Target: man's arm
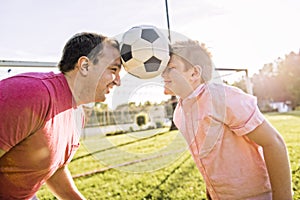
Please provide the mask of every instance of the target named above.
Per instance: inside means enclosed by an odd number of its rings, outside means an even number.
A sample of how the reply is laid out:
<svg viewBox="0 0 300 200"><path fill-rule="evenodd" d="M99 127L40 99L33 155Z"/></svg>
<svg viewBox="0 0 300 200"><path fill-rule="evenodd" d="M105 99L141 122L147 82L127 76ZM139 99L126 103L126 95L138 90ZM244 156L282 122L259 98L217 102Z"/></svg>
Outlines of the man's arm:
<svg viewBox="0 0 300 200"><path fill-rule="evenodd" d="M259 145L263 147L264 157L270 179L272 190L273 200L292 200L291 179L290 168L287 150L286 146L283 139L280 135L276 130L270 123L265 120L263 123L250 133L247 136L253 141Z"/></svg>
<svg viewBox="0 0 300 200"><path fill-rule="evenodd" d="M71 200L80 200L85 199L83 195L80 193L76 187L71 175L66 165L56 171L46 182L46 183L48 187L58 199L62 199L66 200L70 199Z"/></svg>

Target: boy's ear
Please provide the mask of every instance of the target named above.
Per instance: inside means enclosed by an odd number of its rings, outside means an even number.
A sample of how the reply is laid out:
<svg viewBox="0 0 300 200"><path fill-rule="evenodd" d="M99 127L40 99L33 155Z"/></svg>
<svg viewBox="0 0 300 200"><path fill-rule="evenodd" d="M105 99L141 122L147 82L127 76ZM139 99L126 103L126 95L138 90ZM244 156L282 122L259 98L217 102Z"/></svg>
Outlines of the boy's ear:
<svg viewBox="0 0 300 200"><path fill-rule="evenodd" d="M89 58L85 56L81 56L78 60L77 62L77 66L80 73L84 76L86 76L88 74L89 66Z"/></svg>
<svg viewBox="0 0 300 200"><path fill-rule="evenodd" d="M196 65L193 67L192 80L197 80L201 79L202 71L202 67L200 65Z"/></svg>

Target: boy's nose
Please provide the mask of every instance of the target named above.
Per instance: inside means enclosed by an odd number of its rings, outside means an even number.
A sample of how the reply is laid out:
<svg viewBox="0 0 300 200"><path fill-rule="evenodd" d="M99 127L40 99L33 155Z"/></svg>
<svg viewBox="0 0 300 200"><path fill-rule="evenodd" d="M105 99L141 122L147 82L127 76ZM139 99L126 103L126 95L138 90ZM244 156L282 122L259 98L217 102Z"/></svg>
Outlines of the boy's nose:
<svg viewBox="0 0 300 200"><path fill-rule="evenodd" d="M167 69L167 65L166 68L162 71L161 76L164 77L166 76Z"/></svg>

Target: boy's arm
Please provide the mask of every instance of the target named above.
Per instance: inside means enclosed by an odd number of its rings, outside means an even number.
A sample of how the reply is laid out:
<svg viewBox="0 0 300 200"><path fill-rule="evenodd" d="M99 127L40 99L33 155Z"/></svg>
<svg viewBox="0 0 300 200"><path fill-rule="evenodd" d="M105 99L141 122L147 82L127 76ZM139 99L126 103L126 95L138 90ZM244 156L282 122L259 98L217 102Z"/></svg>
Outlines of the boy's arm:
<svg viewBox="0 0 300 200"><path fill-rule="evenodd" d="M6 152L4 150L0 149L0 159Z"/></svg>
<svg viewBox="0 0 300 200"><path fill-rule="evenodd" d="M78 190L67 167L68 166L62 166L64 167L58 169L46 182L47 185L50 190L58 199L62 199L66 200L70 199L71 200L80 200L85 199L81 193Z"/></svg>
<svg viewBox="0 0 300 200"><path fill-rule="evenodd" d="M259 145L263 147L264 157L269 175L272 189L273 200L292 200L291 179L290 168L287 150L283 139L280 135L276 130L270 123L265 120L265 121L254 130L247 135L250 139Z"/></svg>

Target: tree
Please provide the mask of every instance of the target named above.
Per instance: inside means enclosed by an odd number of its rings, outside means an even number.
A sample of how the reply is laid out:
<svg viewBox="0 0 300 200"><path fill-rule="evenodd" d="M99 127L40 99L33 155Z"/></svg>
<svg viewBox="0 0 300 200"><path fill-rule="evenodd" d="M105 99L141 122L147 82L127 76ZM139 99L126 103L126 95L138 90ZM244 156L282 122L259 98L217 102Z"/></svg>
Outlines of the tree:
<svg viewBox="0 0 300 200"><path fill-rule="evenodd" d="M254 95L256 95L260 100L265 101L271 101L275 100L276 92L278 92L276 87L273 86L276 84L276 76L274 72L274 65L271 63L267 63L269 64L265 64L261 70L259 70L259 73L254 75L252 79L253 85L253 89Z"/></svg>
<svg viewBox="0 0 300 200"><path fill-rule="evenodd" d="M274 63L268 63L264 65L262 69L258 73L253 75L251 79L253 86L253 92L255 96L257 96L260 105L267 105L273 101L287 102L291 102L292 107L300 105L300 51L299 54L292 52L290 54L286 55L284 59L278 57ZM246 91L245 78L239 81L232 84Z"/></svg>
<svg viewBox="0 0 300 200"><path fill-rule="evenodd" d="M286 92L288 94L291 101L293 107L300 105L300 51L298 55L297 53L292 52L284 57L286 58L278 62L278 74L280 83L283 85Z"/></svg>

